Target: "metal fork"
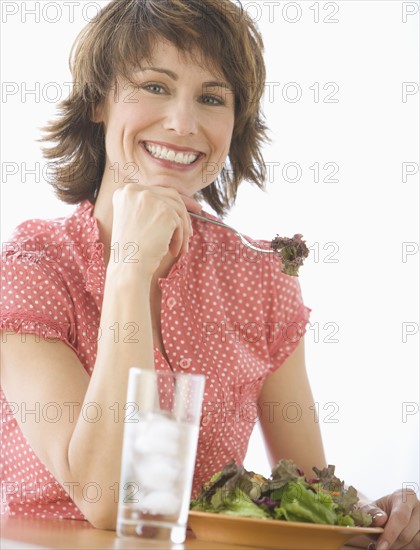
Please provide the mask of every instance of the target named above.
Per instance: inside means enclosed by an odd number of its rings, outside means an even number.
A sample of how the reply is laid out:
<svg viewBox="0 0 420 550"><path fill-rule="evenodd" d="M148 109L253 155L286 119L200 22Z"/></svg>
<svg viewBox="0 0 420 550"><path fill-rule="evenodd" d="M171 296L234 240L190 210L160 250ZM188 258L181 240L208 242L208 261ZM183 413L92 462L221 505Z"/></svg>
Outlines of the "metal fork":
<svg viewBox="0 0 420 550"><path fill-rule="evenodd" d="M208 222L213 224L227 229L231 231L236 234L244 245L253 250L258 252L272 254L276 254L276 251L273 249L265 249L258 247L254 245L250 242L240 233L232 227L219 221L211 219L195 213L189 212L190 215L194 217L203 221Z"/></svg>

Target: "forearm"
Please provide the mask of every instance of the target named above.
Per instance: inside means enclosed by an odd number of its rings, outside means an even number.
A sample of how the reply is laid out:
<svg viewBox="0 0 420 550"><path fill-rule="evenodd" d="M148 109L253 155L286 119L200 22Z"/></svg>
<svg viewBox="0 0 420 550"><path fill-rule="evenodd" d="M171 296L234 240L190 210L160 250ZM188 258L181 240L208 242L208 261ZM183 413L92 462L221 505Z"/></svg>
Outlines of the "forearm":
<svg viewBox="0 0 420 550"><path fill-rule="evenodd" d="M303 339L293 353L278 370L271 374L264 384L259 397L259 403L265 414L261 415L260 421L266 444L268 456L273 467L281 458L291 459L310 477L313 473L311 469L315 466L319 468L326 466L326 462L318 419L314 415L313 405L314 401L306 372L304 356L304 342ZM299 418L291 422L287 415L287 410L283 407L283 403L295 404L299 414Z"/></svg>
<svg viewBox="0 0 420 550"><path fill-rule="evenodd" d="M84 513L106 518L104 525L99 518L99 526L110 527L114 526L117 506L117 490L120 474L120 463L124 424L124 419L127 413L123 408L126 401L129 368L136 366L147 369L154 369L153 342L150 308L150 278L144 273L127 273L127 271L115 269L107 274L101 320L101 336L98 342L97 356L94 370L85 397L82 410L88 410L87 404L95 404L93 411L100 411L101 416L94 422L89 421L84 415L79 415L68 449L68 465L71 481L76 484L73 498ZM94 483L101 489L101 500L91 504L84 499L83 488L89 483ZM109 330L111 326L120 327L119 337L115 337L115 331ZM121 332L121 327L129 327L130 331L125 333Z"/></svg>

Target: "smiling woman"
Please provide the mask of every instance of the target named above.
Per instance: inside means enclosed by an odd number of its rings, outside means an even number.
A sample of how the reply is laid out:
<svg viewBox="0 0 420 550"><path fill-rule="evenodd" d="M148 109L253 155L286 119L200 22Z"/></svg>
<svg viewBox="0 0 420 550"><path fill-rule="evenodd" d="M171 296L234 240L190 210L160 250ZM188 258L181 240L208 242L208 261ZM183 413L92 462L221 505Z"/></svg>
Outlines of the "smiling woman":
<svg viewBox="0 0 420 550"><path fill-rule="evenodd" d="M242 418L228 424L211 412L217 402L232 408L248 399L255 402L266 377L293 352L300 338L288 342L281 331L269 340L221 343L219 333L204 333L209 322L221 327L241 321L301 323L302 335L309 310L303 305L297 281L281 274L281 265L261 259L248 265L247 255L241 255L242 267L232 282L232 265L216 254L203 254L208 246L231 249L238 245L233 235L190 217L187 212L201 212L200 197L222 214L234 200L238 185L245 177L262 187L265 170L259 146L266 139L260 104L265 75L261 37L250 19L230 1L120 0L109 2L77 38L72 55L73 88L69 98L60 104L59 116L45 128L44 141L54 142L44 153L55 165L53 185L59 197L67 203L80 203L74 214L65 219L25 222L17 228L3 260L5 295L2 312L3 345L2 396L7 414L3 479L9 489L2 500L8 513L86 519L99 527L114 528L116 515L115 486L119 481L123 418L115 419L113 406L125 403L129 367L140 365L143 369L204 373L207 379L203 419L198 447L193 492L197 493L205 480L233 457L242 462L253 425ZM39 417L14 415L13 402L41 408ZM312 431L316 463L324 462L317 428ZM57 421L50 422L49 403L58 403ZM88 498L86 487L97 487L100 499ZM98 412L93 423L87 411ZM249 286L249 298L244 295L243 285ZM275 311L285 311L277 319Z"/></svg>
<svg viewBox="0 0 420 550"><path fill-rule="evenodd" d="M282 273L281 261L267 255L250 256L230 231L188 214L201 213L205 201L221 216L233 205L240 182L247 179L262 188L265 170L260 148L266 137L260 103L265 77L261 38L254 24L236 3L225 0L111 0L76 40L72 62L74 85L70 96L61 104L58 118L47 126L44 141L55 142L44 154L55 163L54 188L61 199L78 207L68 218L26 221L16 229L2 257L2 409L3 413L2 500L6 513L43 517L87 519L96 527L115 529L124 421L129 369L134 366L170 373L197 373L206 377L192 495L197 495L204 483L231 461L242 464L257 413L259 417L271 464L288 457L306 471L326 466L318 422L313 421L314 402L305 368L303 339L310 311L303 302L298 279ZM418 541L418 502L413 491L404 490L367 505L377 525L387 524L381 541L400 546ZM301 414L296 422L278 413L280 403L294 404Z"/></svg>

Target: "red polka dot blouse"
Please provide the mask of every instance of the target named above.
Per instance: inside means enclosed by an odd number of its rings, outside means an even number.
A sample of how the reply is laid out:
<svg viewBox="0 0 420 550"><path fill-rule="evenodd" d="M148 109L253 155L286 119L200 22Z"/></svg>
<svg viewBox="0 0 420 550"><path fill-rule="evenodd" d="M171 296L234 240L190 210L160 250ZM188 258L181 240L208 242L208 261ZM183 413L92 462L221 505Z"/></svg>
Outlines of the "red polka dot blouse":
<svg viewBox="0 0 420 550"><path fill-rule="evenodd" d="M179 258L166 278L159 281L162 291L161 326L163 341L169 364L155 346L155 370L205 374L206 381L193 487L193 497L200 490L201 485L230 461L243 462L251 433L260 414L257 399L264 379L282 364L293 351L304 333L310 311L303 303L298 279L282 273L280 259L267 254L259 254L244 247L232 232L192 217L194 233L190 240L189 252ZM18 226L8 243L3 243L1 326L4 338L10 333L34 333L44 339L60 339L72 348L88 373L94 369L106 270L103 260L103 249L92 204L84 200L70 217L51 220L30 220ZM25 439L19 426L24 414L30 414L22 403L10 403L1 391L2 418L1 489L2 512L35 517L85 519L70 497L71 487L62 487L41 462ZM34 410L32 414L52 416L55 412Z"/></svg>

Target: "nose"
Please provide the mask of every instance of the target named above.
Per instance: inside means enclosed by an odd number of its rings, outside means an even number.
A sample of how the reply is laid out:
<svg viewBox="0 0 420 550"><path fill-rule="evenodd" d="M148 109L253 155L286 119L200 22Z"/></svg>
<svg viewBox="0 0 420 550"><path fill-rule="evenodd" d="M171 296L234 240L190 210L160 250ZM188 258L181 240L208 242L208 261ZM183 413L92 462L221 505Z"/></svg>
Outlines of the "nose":
<svg viewBox="0 0 420 550"><path fill-rule="evenodd" d="M195 111L195 106L191 102L184 100L179 100L168 105L168 110L165 117L164 124L164 129L176 133L181 136L196 134L198 130L198 125L197 114Z"/></svg>

